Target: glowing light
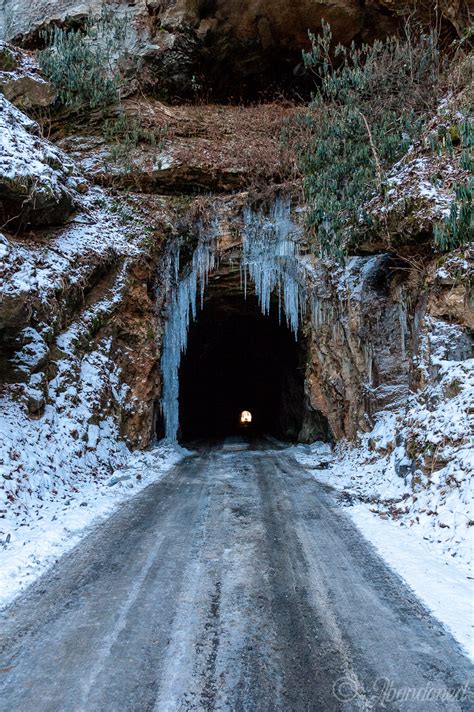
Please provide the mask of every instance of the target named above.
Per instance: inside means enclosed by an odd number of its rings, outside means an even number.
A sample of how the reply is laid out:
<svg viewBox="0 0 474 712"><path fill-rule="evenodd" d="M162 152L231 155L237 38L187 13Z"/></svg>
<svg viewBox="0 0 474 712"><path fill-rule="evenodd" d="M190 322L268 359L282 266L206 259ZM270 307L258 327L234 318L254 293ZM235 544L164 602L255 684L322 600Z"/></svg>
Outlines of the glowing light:
<svg viewBox="0 0 474 712"><path fill-rule="evenodd" d="M249 411L245 410L241 412L240 420L241 424L247 424L252 422L252 415Z"/></svg>

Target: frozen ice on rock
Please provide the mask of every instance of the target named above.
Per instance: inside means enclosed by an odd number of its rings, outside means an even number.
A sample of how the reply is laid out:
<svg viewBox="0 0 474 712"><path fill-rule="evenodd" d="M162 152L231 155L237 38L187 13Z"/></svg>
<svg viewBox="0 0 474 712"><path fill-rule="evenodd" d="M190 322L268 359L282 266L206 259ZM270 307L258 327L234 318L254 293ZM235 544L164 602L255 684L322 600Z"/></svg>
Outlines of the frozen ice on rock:
<svg viewBox="0 0 474 712"><path fill-rule="evenodd" d="M241 262L242 287L245 297L248 277L253 281L263 315L269 314L271 294L278 293L280 309L284 311L288 325L296 336L301 318L306 308L306 297L302 275L301 247L302 229L292 220L290 200L275 199L268 215L248 208L244 209ZM199 305L202 309L207 279L217 265L217 254L219 227L214 222L210 227L199 231L198 242L187 274L179 279L179 244L170 251L168 272L169 278L168 315L163 341L162 361L163 387L162 407L165 424L165 438L171 442L176 441L179 425L179 383L178 374L182 355L186 349L190 322L196 318Z"/></svg>

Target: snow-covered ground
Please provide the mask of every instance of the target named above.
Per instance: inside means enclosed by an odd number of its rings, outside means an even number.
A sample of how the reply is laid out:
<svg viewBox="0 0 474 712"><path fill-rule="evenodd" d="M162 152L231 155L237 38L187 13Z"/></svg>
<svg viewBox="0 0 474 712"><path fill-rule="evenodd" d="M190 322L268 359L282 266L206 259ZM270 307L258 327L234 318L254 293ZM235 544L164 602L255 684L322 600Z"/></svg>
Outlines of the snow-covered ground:
<svg viewBox="0 0 474 712"><path fill-rule="evenodd" d="M474 530L473 493L474 453L474 359L451 360L455 354L463 356L459 346L452 351L457 335L453 326L431 321L417 368L426 370L426 386L408 399L404 407L396 411L380 413L371 432L364 434L356 446L340 442L334 450L324 443L293 447L290 452L319 480L341 490L341 500L358 526L386 560L403 578L439 620L443 622L474 659L474 580L473 557Z"/></svg>
<svg viewBox="0 0 474 712"><path fill-rule="evenodd" d="M77 542L89 525L112 511L123 500L168 470L181 456L180 450L161 448L145 455L132 455L120 435L120 415L126 409L140 406L131 400L112 355L112 338L98 338L99 327L112 315L121 300L130 259L140 254L143 225L134 213L132 221L125 205L119 207L98 187L88 186L69 157L42 137L36 123L0 96L0 176L20 197L34 188L36 198L48 199L51 210L66 195L77 209L67 222L34 237L29 234L0 235L0 281L1 331L12 354L8 361L8 376L0 387L0 605L6 603ZM94 299L85 299L84 292L96 285L92 275L107 266L111 278ZM116 470L131 476L114 486L107 485ZM16 332L16 347L13 355L11 335Z"/></svg>
<svg viewBox="0 0 474 712"><path fill-rule="evenodd" d="M474 661L474 569L472 565L473 529L468 523L472 482L467 482L463 493L451 491L447 498L440 487L426 490L417 500L418 507L406 510L402 515L392 515L394 502L405 505L412 496L396 475L388 457L375 460L367 447L367 435L359 448L340 447L332 454L327 445L315 443L312 447L296 446L291 449L297 460L313 473L318 480L341 490L341 500L347 507L347 511L360 529L390 566L398 573L431 611L449 630ZM439 525L447 519L452 522L454 530ZM472 479L472 466L467 478Z"/></svg>
<svg viewBox="0 0 474 712"><path fill-rule="evenodd" d="M121 452L122 467L102 477L92 474L73 477L64 470L56 477L54 491L45 485L43 495L39 495L43 479L46 484L52 475L35 470L35 477L30 477L30 501L29 506L2 509L0 548L0 606L4 607L19 593L52 566L61 556L74 547L93 525L97 524L112 513L120 504L139 492L143 488L165 476L180 459L189 453L181 447L160 445L147 452L135 453ZM31 490L36 484L36 492Z"/></svg>

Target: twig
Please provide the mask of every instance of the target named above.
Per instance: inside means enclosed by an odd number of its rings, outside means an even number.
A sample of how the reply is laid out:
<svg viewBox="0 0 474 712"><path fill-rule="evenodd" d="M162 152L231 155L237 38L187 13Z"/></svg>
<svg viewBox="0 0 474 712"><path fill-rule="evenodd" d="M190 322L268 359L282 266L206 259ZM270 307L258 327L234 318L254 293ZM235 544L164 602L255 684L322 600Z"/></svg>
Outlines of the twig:
<svg viewBox="0 0 474 712"><path fill-rule="evenodd" d="M380 191L382 187L382 170L379 158L373 139L372 133L370 127L366 118L364 114L358 109L355 110L359 113L363 120L367 131L372 152L373 153L376 166L377 180L377 187Z"/></svg>

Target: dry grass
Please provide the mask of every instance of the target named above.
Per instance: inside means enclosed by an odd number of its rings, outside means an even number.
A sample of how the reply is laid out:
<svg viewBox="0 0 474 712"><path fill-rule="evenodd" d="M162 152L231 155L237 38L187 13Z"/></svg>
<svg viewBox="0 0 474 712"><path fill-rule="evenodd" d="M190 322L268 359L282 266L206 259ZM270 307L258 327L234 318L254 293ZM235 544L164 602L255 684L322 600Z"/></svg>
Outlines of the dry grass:
<svg viewBox="0 0 474 712"><path fill-rule="evenodd" d="M138 118L143 129L164 137L166 145L170 147L174 160L188 166L204 166L210 170L241 173L248 181L249 188L253 184L263 184L269 181L284 183L300 177L295 154L281 142L282 131L295 123L295 117L305 110L286 103L274 103L251 106L225 106L217 105L169 107L157 101L143 98L123 101L123 109L131 117Z"/></svg>

